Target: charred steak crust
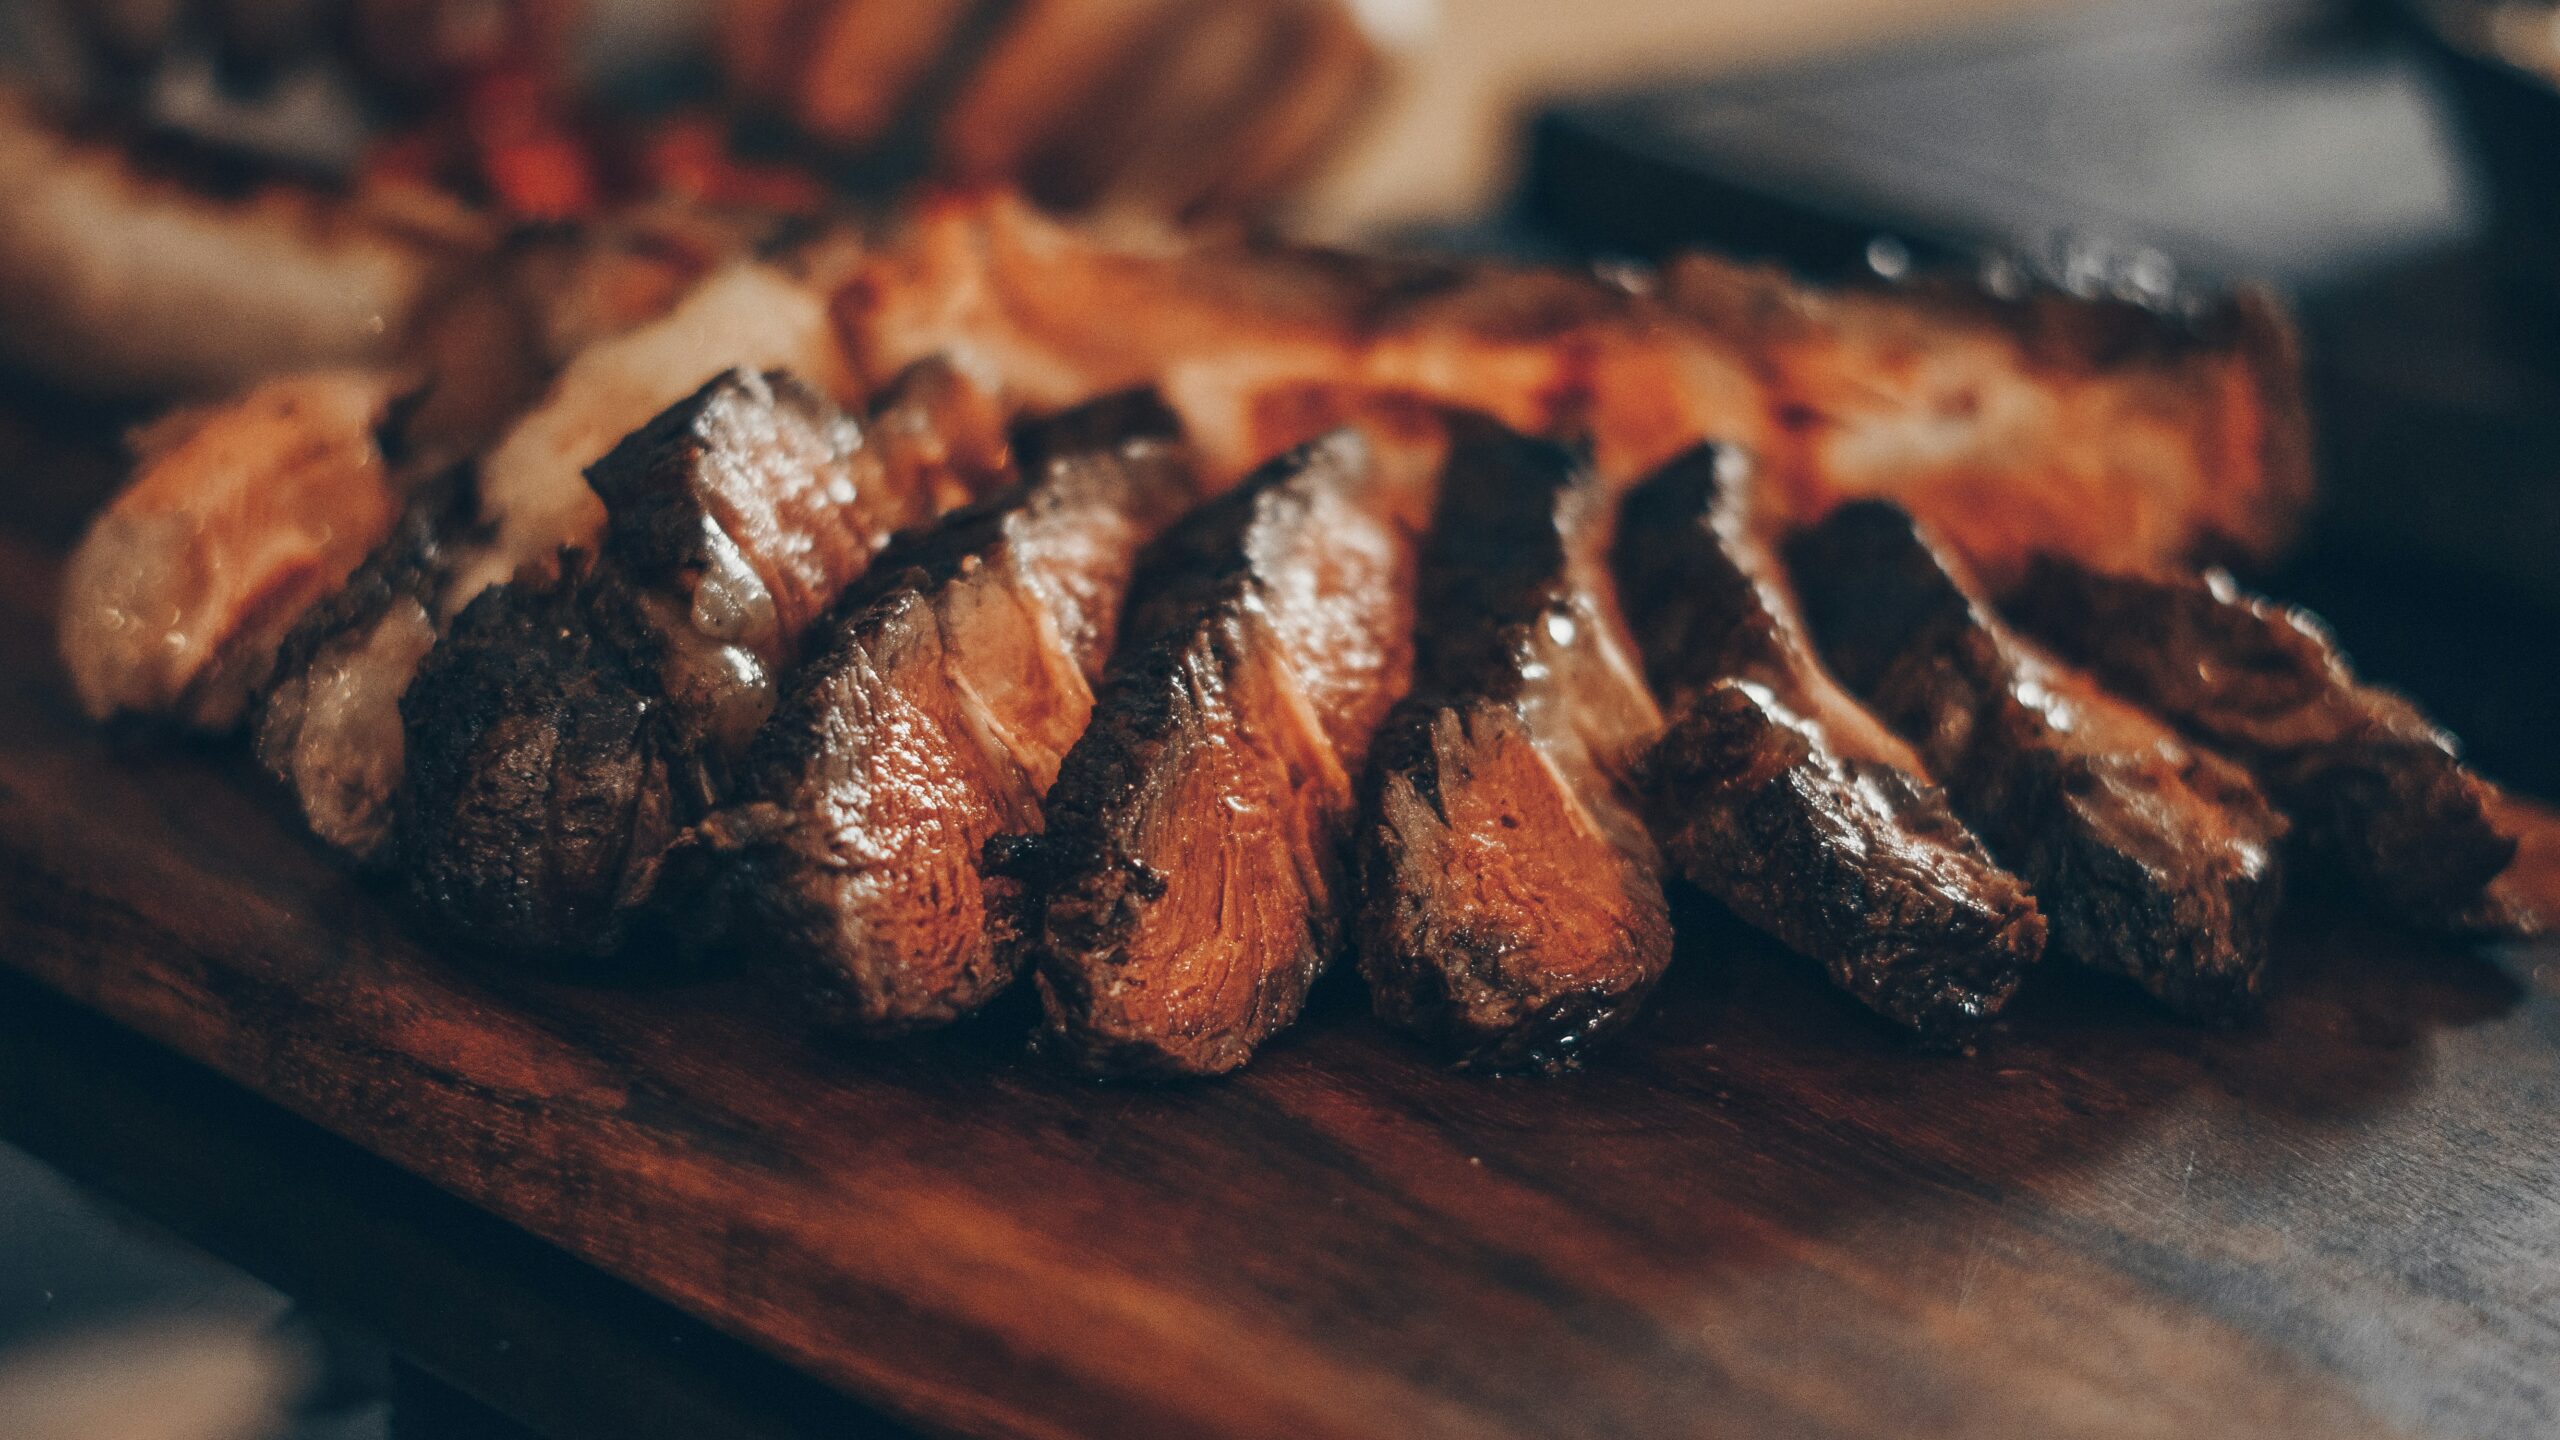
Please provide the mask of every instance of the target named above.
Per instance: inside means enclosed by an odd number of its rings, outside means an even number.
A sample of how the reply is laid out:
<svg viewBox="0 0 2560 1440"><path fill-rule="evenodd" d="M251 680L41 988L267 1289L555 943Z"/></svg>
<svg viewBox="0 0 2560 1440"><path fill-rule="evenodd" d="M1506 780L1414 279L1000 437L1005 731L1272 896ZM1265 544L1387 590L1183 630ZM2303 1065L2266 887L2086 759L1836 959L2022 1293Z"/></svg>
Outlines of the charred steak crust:
<svg viewBox="0 0 2560 1440"><path fill-rule="evenodd" d="M1747 529L1747 470L1733 453L1702 446L1669 464L1626 497L1613 555L1627 614L1670 720L1640 774L1647 820L1678 873L1753 924L1822 966L1833 984L1933 1045L1962 1046L2003 1007L2044 946L2045 921L2020 881L1994 863L1904 747L1839 690L1814 657L1774 562Z"/></svg>
<svg viewBox="0 0 2560 1440"><path fill-rule="evenodd" d="M1082 732L1138 551L1188 504L1192 470L1176 419L1149 394L1101 399L1017 432L1022 485L892 544L827 625L746 763L739 805L708 818L680 854L716 872L706 909L737 943L808 996L822 1023L884 1034L946 1023L983 1005L1019 975L1018 881L983 858L1040 830L1042 801L1064 753Z"/></svg>
<svg viewBox="0 0 2560 1440"><path fill-rule="evenodd" d="M1343 852L1356 817L1354 784L1377 726L1409 681L1415 527L1358 433L1342 430L1285 454L1169 531L1142 564L1138 598L1084 734L1066 758L1049 801L1046 833L1021 862L1041 918L1034 958L1045 1015L1043 1048L1094 1072L1194 1075L1230 1072L1294 1018L1342 938Z"/></svg>
<svg viewBox="0 0 2560 1440"><path fill-rule="evenodd" d="M1658 855L1623 786L1639 754L1659 732L1660 718L1622 637L1604 566L1608 509L1585 460L1566 448L1461 417L1420 571L1415 690L1385 723L1375 745L1361 849L1360 965L1381 1019L1422 1036L1466 1068L1553 1071L1576 1065L1593 1044L1632 1020L1670 962L1671 932Z"/></svg>
<svg viewBox="0 0 2560 1440"><path fill-rule="evenodd" d="M395 816L394 845L414 895L431 917L466 942L525 956L597 957L621 948L632 912L653 886L660 856L678 826L671 764L682 748L655 699L654 677L635 659L637 636L611 634L598 620L629 613L611 572L587 568L542 587L499 586L479 596L457 617L446 640L432 652L401 705L408 750L406 787Z"/></svg>
<svg viewBox="0 0 2560 1440"><path fill-rule="evenodd" d="M2093 968L2127 976L2180 1012L2211 1022L2249 1015L2262 998L2268 933L2281 892L2277 848L2288 826L2240 766L2179 739L2169 727L2013 634L1907 514L1886 502L1861 502L1792 538L1788 552L1813 630L1835 670L1916 746L1963 816L2037 890L2061 954Z"/></svg>
<svg viewBox="0 0 2560 1440"><path fill-rule="evenodd" d="M2247 766L2296 824L2301 846L2409 924L2461 934L2530 934L2538 922L2498 893L2495 883L2515 857L2517 842L2496 825L2494 788L2463 766L2453 739L2396 692L2360 682L2324 624L2308 612L2244 592L2225 574L2141 576L2100 573L2050 554L2035 560L2004 606L2018 624L2096 674L2101 681Z"/></svg>
<svg viewBox="0 0 2560 1440"><path fill-rule="evenodd" d="M961 486L945 482L958 455L919 450L931 425L897 423L950 393L901 378L873 409L902 443L879 448L816 393L787 378L733 370L717 376L616 446L588 472L594 489L614 501L602 554L570 557L560 583L502 585L498 600L465 608L401 707L411 755L394 837L417 896L453 930L490 948L532 957L600 957L621 948L636 912L656 898L669 842L728 795L733 771L774 706L779 676L797 657L803 629L860 575L892 526L927 517Z"/></svg>

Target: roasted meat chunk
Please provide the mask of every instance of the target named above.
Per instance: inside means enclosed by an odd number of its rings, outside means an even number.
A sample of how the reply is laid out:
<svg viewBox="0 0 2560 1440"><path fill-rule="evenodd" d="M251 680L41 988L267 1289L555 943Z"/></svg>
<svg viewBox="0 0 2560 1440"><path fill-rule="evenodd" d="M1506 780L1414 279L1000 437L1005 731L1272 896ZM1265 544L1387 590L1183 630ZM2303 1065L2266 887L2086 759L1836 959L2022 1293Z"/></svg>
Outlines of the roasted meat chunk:
<svg viewBox="0 0 2560 1440"><path fill-rule="evenodd" d="M1662 723L1625 635L1606 568L1611 504L1584 459L1569 449L1469 417L1457 420L1434 528L1421 562L1414 690L1383 726L1373 750L1372 802L1361 843L1360 965L1382 1020L1417 1033L1469 1068L1560 1070L1633 1018L1669 963L1672 937L1658 854L1634 806L1630 777Z"/></svg>
<svg viewBox="0 0 2560 1440"><path fill-rule="evenodd" d="M651 896L673 834L725 798L730 771L776 703L777 676L798 659L804 628L864 570L893 528L930 518L939 505L974 492L1006 469L1001 432L973 428L993 416L946 375L926 369L894 387L867 428L789 377L724 373L635 433L593 468L595 492L626 507L612 514L602 555L573 559L558 579L501 584L475 598L427 660L402 703L408 770L393 832L410 883L429 911L462 937L517 953L607 953L621 946L628 920Z"/></svg>
<svg viewBox="0 0 2560 1440"><path fill-rule="evenodd" d="M627 587L610 570L586 565L542 587L500 586L474 600L430 655L401 702L407 776L394 813L393 840L409 886L428 914L456 937L513 956L597 956L621 948L629 916L652 895L663 855L681 824L677 792L684 749L658 711L659 686Z"/></svg>
<svg viewBox="0 0 2560 1440"><path fill-rule="evenodd" d="M989 844L1039 833L1044 798L1085 726L1139 551L1188 505L1193 475L1176 420L1150 395L1110 397L1025 428L1015 442L1022 484L893 545L820 632L777 713L757 739L734 804L697 827L686 860L712 868L710 910L729 927L724 937L811 997L823 1022L875 1033L943 1024L978 1007L1015 979L1023 959L1013 878L985 868Z"/></svg>
<svg viewBox="0 0 2560 1440"><path fill-rule="evenodd" d="M1085 734L1067 756L1047 804L1047 831L1021 864L1042 914L1035 950L1048 1050L1087 1070L1196 1075L1232 1071L1300 1013L1310 985L1334 955L1344 931L1344 849L1356 819L1355 786L1378 726L1409 684L1416 557L1443 446L1386 436L1379 427L1336 432L1283 455L1167 533L1142 567L1138 595Z"/></svg>
<svg viewBox="0 0 2560 1440"><path fill-rule="evenodd" d="M2462 765L2452 739L2401 695L2359 681L2323 624L2307 613L2242 591L2225 572L2169 576L2100 573L2058 556L2040 556L2004 606L2017 623L2093 673L2108 687L2171 720L2189 735L2247 765L2296 825L2301 846L2409 924L2464 934L2515 934L2537 923L2495 885L2516 854L2517 841L2498 827L2494 789Z"/></svg>
<svg viewBox="0 0 2560 1440"><path fill-rule="evenodd" d="M2312 494L2311 456L2296 340L2277 300L2256 288L2158 306L2074 294L2024 281L2000 294L1968 277L1928 276L1901 283L1808 287L1779 269L1690 254L1665 267L1663 296L1682 316L1753 356L1766 380L1774 423L1763 508L1803 525L1852 498L1888 498L1918 516L1980 574L2004 580L2040 547L2115 567L2236 554L2266 559L2288 541Z"/></svg>
<svg viewBox="0 0 2560 1440"><path fill-rule="evenodd" d="M1994 863L1928 780L1917 755L1844 692L1814 657L1783 574L1752 522L1749 467L1738 453L1706 445L1675 460L1627 496L1613 555L1628 617L1670 724L1642 768L1644 811L1680 875L1823 968L1841 989L1931 1044L1962 1045L2003 1006L2044 946L2046 923L2020 881Z"/></svg>
<svg viewBox="0 0 2560 1440"><path fill-rule="evenodd" d="M402 511L400 487L377 438L399 388L393 378L370 372L316 372L267 382L228 406L180 410L138 434L136 478L95 518L65 570L59 644L83 708L95 719L125 712L173 715L193 728L230 729L268 677L281 643L309 610L336 590L390 532Z"/></svg>
<svg viewBox="0 0 2560 1440"><path fill-rule="evenodd" d="M1933 522L1975 565L2004 576L2038 547L2112 566L2193 561L2199 554L2267 556L2287 540L2308 499L2308 451L2293 337L2278 306L2251 292L2187 315L2039 290L2009 301L1960 284L1809 288L1779 272L1696 256L1612 281L1560 269L1400 260L1119 227L1067 228L1000 190L927 196L900 233L865 257L834 300L852 365L873 377L938 352L1021 403L1054 406L1108 390L1152 383L1180 414L1217 481L1385 396L1479 410L1528 433L1590 436L1603 478L1630 481L1709 437L1765 455L1771 477L1760 508L1774 520L1804 524L1852 498L1896 498Z"/></svg>
<svg viewBox="0 0 2560 1440"><path fill-rule="evenodd" d="M1837 673L1915 746L1969 824L2036 889L2060 954L2092 968L2129 977L2181 1013L2218 1022L2246 1016L2262 997L2269 926L2281 892L2278 846L2288 828L2244 769L2178 737L2166 723L2103 691L2092 679L2017 636L1992 613L1967 576L1899 507L1865 501L1792 538L1787 549L1817 642Z"/></svg>

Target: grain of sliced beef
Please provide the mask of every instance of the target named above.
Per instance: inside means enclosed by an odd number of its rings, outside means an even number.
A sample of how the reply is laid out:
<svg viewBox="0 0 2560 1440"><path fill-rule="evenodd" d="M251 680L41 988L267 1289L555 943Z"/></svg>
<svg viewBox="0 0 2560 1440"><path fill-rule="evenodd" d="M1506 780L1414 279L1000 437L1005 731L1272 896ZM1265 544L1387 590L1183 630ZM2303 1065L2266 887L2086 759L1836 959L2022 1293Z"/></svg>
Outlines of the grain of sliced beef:
<svg viewBox="0 0 2560 1440"><path fill-rule="evenodd" d="M2287 825L2240 766L2182 740L2163 721L2100 689L2090 678L2014 634L1994 616L1960 569L1897 506L1869 501L1844 508L1790 542L1789 555L1817 639L1836 672L1917 748L1964 818L2037 890L2060 953L2092 968L2128 976L2183 1014L2225 1021L2251 1012L2262 996L2268 931L2281 889L2277 849Z"/></svg>
<svg viewBox="0 0 2560 1440"><path fill-rule="evenodd" d="M875 1033L945 1023L980 1006L1016 978L1022 961L1014 879L984 866L989 843L1036 834L1061 761L1084 730L1138 554L1190 501L1193 473L1177 420L1149 394L1096 401L1022 431L1016 445L1024 483L892 546L826 627L746 764L740 801L698 827L694 858L717 871L711 910L733 926L728 937L809 994L824 1021Z"/></svg>
<svg viewBox="0 0 2560 1440"><path fill-rule="evenodd" d="M1625 610L1670 723L1643 768L1644 809L1668 857L1683 877L1819 965L1842 990L1932 1044L1961 1045L2002 1008L2045 944L2045 921L2021 883L1991 860L1927 777L1917 755L1842 690L1813 654L1782 572L1751 524L1749 468L1735 452L1700 446L1628 494L1614 554Z"/></svg>
<svg viewBox="0 0 2560 1440"><path fill-rule="evenodd" d="M2517 841L2498 826L2496 791L2462 765L2453 740L2400 694L2360 682L2321 621L2306 612L2244 592L2224 572L2177 576L2105 574L2050 554L2037 560L2005 606L2019 624L2098 676L2101 681L2248 767L2296 824L2304 846L2405 922L2463 934L2518 934L2536 922L2496 885L2516 855Z"/></svg>
<svg viewBox="0 0 2560 1440"><path fill-rule="evenodd" d="M1035 950L1048 1049L1086 1070L1195 1075L1232 1071L1299 1014L1310 986L1335 953L1344 930L1344 849L1356 818L1355 786L1378 726L1409 684L1416 556L1440 463L1437 444L1392 442L1375 430L1338 431L1283 455L1167 533L1142 567L1139 594L1085 734L1065 760L1048 806L1048 830L1025 866L1043 915Z"/></svg>
<svg viewBox="0 0 2560 1440"><path fill-rule="evenodd" d="M401 702L409 765L393 833L408 880L428 911L461 937L516 954L607 954L623 944L629 919L654 896L665 850L677 831L725 798L731 770L775 704L777 679L799 656L803 631L863 570L894 528L924 520L1006 468L996 412L940 372L913 374L884 398L867 428L788 377L725 373L633 434L595 466L590 481L608 506L603 554L572 558L556 578L498 585L471 601Z"/></svg>
<svg viewBox="0 0 2560 1440"><path fill-rule="evenodd" d="M1371 807L1361 850L1360 964L1382 1019L1423 1036L1466 1067L1543 1070L1566 1069L1636 1014L1670 961L1671 931L1658 853L1634 807L1630 775L1662 723L1626 638L1605 567L1611 507L1585 461L1563 445L1521 437L1488 421L1458 420L1433 532L1422 559L1415 687L1376 739Z"/></svg>

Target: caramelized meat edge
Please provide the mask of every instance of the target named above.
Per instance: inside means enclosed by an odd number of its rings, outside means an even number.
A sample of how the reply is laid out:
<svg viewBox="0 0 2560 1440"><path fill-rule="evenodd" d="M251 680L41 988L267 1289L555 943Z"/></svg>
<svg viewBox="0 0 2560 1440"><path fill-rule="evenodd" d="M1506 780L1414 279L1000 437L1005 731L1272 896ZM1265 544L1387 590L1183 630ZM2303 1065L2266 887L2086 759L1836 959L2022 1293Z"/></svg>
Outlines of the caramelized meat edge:
<svg viewBox="0 0 2560 1440"><path fill-rule="evenodd" d="M1550 1071L1568 1068L1635 1016L1668 965L1673 946L1658 854L1635 811L1627 781L1662 718L1634 663L1605 570L1610 506L1586 463L1566 448L1466 417L1457 421L1435 526L1421 563L1415 688L1377 738L1361 857L1360 965L1381 1019L1419 1035L1468 1068Z"/></svg>
<svg viewBox="0 0 2560 1440"><path fill-rule="evenodd" d="M1790 543L1789 554L1814 633L1835 670L1916 746L1965 819L2037 890L2063 955L2092 968L2129 977L2184 1015L2228 1022L2253 1012L2263 995L2268 933L2281 893L2278 845L2288 826L2240 766L2180 739L2164 722L2101 690L2093 680L2012 633L1906 512L1881 501L1846 507Z"/></svg>
<svg viewBox="0 0 2560 1440"><path fill-rule="evenodd" d="M2045 944L2046 922L2020 880L1996 865L1930 782L1915 753L1840 689L1814 656L1781 570L1754 529L1748 467L1737 453L1702 446L1668 465L1627 497L1613 555L1629 620L1670 723L1642 769L1645 815L1681 876L1824 969L1836 986L1931 1045L1961 1046L2005 1005Z"/></svg>
<svg viewBox="0 0 2560 1440"><path fill-rule="evenodd" d="M2514 936L2532 933L2542 923L2497 885L2517 854L2517 841L2498 827L2496 789L2463 766L2453 740L2403 696L2359 681L2324 624L2306 611L2244 592L2224 573L2167 576L2099 573L2060 556L2041 555L2004 605L2017 623L2097 675L2103 682L2247 766L2296 824L2302 847L2410 925L2467 935Z"/></svg>
<svg viewBox="0 0 2560 1440"><path fill-rule="evenodd" d="M608 515L602 554L572 557L559 578L498 585L471 601L401 701L409 761L393 837L413 890L429 913L461 938L515 954L602 956L622 947L632 918L654 897L665 850L677 831L726 797L734 766L776 703L776 678L798 659L804 627L862 572L894 527L921 521L1005 468L1001 435L975 436L972 425L993 415L926 371L892 389L868 430L793 379L728 371L617 445L590 474ZM891 454L921 436L941 436L926 457ZM930 424L898 419L911 406L930 411Z"/></svg>
<svg viewBox="0 0 2560 1440"><path fill-rule="evenodd" d="M1138 554L1189 502L1193 474L1176 419L1149 395L1110 397L1025 429L1016 442L1024 483L890 547L827 627L747 761L740 802L700 825L688 860L717 870L710 910L737 942L810 998L823 1022L876 1034L946 1023L981 1006L1018 976L1025 950L1017 928L1018 881L984 863L990 846L1040 833L1043 800L1088 718Z"/></svg>
<svg viewBox="0 0 2560 1440"><path fill-rule="evenodd" d="M1284 455L1168 532L1142 567L1139 597L1085 733L1065 759L1048 805L1048 829L1025 863L1041 916L1035 949L1046 1048L1073 1065L1096 1072L1201 1075L1233 1071L1294 1018L1342 939L1344 850L1356 819L1354 784L1378 726L1409 684L1416 554L1439 461L1406 462L1376 436L1341 430Z"/></svg>

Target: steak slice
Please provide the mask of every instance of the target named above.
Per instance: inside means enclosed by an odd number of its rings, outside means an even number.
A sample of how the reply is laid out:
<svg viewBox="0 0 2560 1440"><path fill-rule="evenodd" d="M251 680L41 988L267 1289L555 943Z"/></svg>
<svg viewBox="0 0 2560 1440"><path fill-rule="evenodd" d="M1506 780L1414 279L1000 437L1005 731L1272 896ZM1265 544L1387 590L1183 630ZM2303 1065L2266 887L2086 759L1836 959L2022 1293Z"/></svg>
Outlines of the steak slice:
<svg viewBox="0 0 2560 1440"><path fill-rule="evenodd" d="M603 554L573 559L554 580L500 584L474 598L427 660L401 705L409 759L393 837L413 889L430 913L465 939L519 954L600 956L621 948L631 916L654 896L665 849L678 830L726 797L731 770L776 702L776 678L798 659L803 630L864 570L893 527L922 520L1005 465L992 407L963 399L964 388L924 371L894 387L867 428L787 376L721 375L626 439L596 465L590 481L609 506ZM869 454L913 449L936 435L927 454Z"/></svg>
<svg viewBox="0 0 2560 1440"><path fill-rule="evenodd" d="M1034 953L1046 1016L1043 1047L1089 1071L1200 1075L1232 1071L1295 1016L1342 939L1343 851L1357 817L1353 778L1365 767L1371 738L1410 680L1415 568L1439 457L1419 464L1378 429L1337 431L1283 455L1167 533L1142 567L1138 599L1084 735L1066 758L1048 804L1048 829L1025 863L1042 916Z"/></svg>
<svg viewBox="0 0 2560 1440"><path fill-rule="evenodd" d="M1672 462L1626 497L1614 553L1623 599L1655 688L1670 712L1668 728L1643 765L1641 790L1648 821L1681 876L1823 968L1836 986L1930 1044L1961 1046L2004 1005L2045 944L2045 921L2021 882L1993 862L1926 775L1916 754L1843 691L1814 657L1783 575L1750 522L1750 476L1738 453L1703 445Z"/></svg>
<svg viewBox="0 0 2560 1440"><path fill-rule="evenodd" d="M452 568L455 547L471 543L476 505L466 470L457 469L425 484L411 499L389 539L329 598L304 617L280 648L275 674L257 716L253 745L260 765L292 795L314 835L361 866L381 862L389 847L393 806L407 765L400 702L441 633L434 610Z"/></svg>
<svg viewBox="0 0 2560 1440"><path fill-rule="evenodd" d="M802 984L826 1022L876 1033L945 1023L979 1007L1016 978L1024 954L1014 915L1018 883L982 865L990 841L1036 834L1062 759L1084 730L1138 554L1189 502L1193 474L1177 420L1150 394L1099 400L1023 431L1017 443L1024 483L890 548L827 626L746 763L739 804L710 816L694 837L717 878L714 912L744 945Z"/></svg>
<svg viewBox="0 0 2560 1440"><path fill-rule="evenodd" d="M2277 849L2287 825L2240 766L2181 740L2164 722L2101 690L2093 680L2012 633L1907 513L1885 502L1861 502L1793 538L1788 551L1815 635L1836 672L1917 747L1964 819L2037 890L2060 952L2086 966L2130 977L2171 1007L2198 1019L2228 1021L2249 1013L2262 997L2268 932L2281 890Z"/></svg>
<svg viewBox="0 0 2560 1440"><path fill-rule="evenodd" d="M2496 823L2496 790L2462 765L2454 741L2400 694L2359 682L2325 626L2310 613L2244 592L2223 572L2173 576L2104 574L2052 555L2035 561L2005 606L2016 622L2098 676L2101 681L2247 766L2297 826L2303 846L2409 924L2461 934L2519 936L2537 923L2495 885L2516 854L2517 842Z"/></svg>
<svg viewBox="0 0 2560 1440"><path fill-rule="evenodd" d="M1415 687L1375 741L1371 807L1361 850L1360 964L1380 1017L1444 1049L1463 1067L1549 1071L1571 1068L1601 1038L1632 1020L1669 963L1672 937L1658 854L1635 809L1627 780L1662 724L1626 639L1605 568L1610 506L1584 459L1568 449L1471 418L1457 420L1433 532L1421 559Z"/></svg>

